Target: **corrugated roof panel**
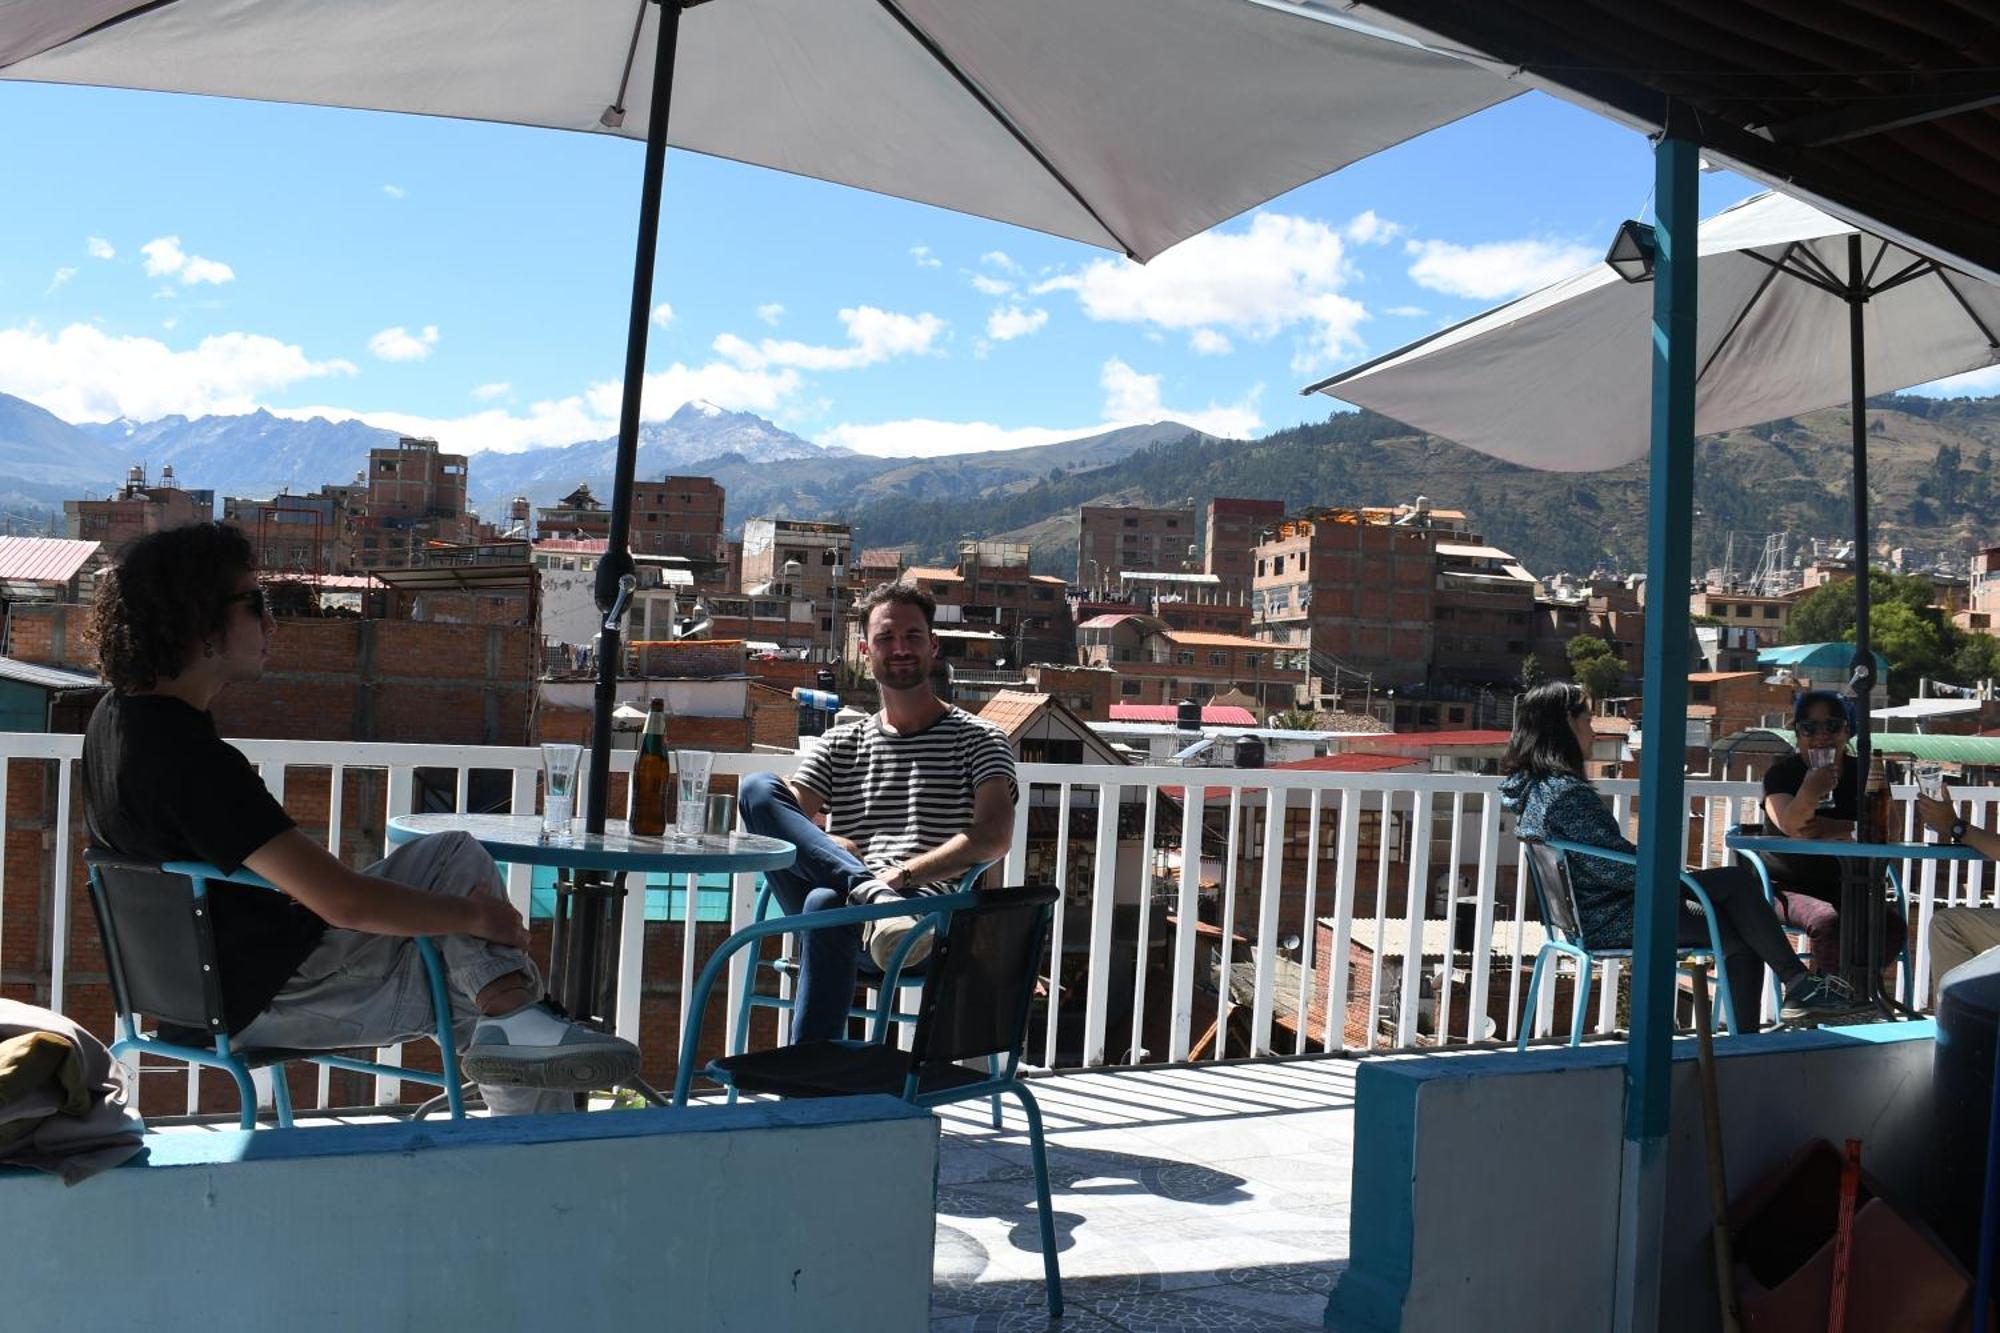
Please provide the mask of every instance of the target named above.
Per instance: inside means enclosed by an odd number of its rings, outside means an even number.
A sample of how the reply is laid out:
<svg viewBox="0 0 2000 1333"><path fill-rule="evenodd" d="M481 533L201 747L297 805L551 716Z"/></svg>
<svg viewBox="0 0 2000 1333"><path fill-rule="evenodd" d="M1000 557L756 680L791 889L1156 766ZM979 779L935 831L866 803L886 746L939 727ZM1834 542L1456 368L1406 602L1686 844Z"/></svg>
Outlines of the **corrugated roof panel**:
<svg viewBox="0 0 2000 1333"><path fill-rule="evenodd" d="M0 537L0 580L56 584L68 583L99 549L102 543L91 541L30 537Z"/></svg>

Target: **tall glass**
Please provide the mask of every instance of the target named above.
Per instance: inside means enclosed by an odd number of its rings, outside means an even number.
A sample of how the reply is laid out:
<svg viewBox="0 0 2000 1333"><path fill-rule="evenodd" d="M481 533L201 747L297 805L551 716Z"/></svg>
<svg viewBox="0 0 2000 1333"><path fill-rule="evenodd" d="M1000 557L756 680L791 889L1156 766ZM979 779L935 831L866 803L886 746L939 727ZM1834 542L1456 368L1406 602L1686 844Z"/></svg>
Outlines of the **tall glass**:
<svg viewBox="0 0 2000 1333"><path fill-rule="evenodd" d="M1942 800L1944 791L1942 763L1930 761L1919 761L1912 766L1914 779L1921 795L1931 800Z"/></svg>
<svg viewBox="0 0 2000 1333"><path fill-rule="evenodd" d="M544 802L541 840L546 844L567 845L572 841L572 826L575 788L582 754L582 746L571 743L550 742L542 744Z"/></svg>
<svg viewBox="0 0 2000 1333"><path fill-rule="evenodd" d="M682 838L698 838L703 834L707 795L713 757L711 752L695 750L678 750L675 755L678 786L678 799L676 815L676 835Z"/></svg>

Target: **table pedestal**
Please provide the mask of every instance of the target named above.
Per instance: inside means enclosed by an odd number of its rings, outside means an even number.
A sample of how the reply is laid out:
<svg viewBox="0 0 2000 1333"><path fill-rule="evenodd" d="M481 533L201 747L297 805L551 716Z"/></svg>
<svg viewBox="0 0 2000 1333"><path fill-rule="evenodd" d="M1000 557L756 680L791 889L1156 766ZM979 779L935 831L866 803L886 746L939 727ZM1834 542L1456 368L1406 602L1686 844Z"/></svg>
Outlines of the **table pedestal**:
<svg viewBox="0 0 2000 1333"><path fill-rule="evenodd" d="M555 885L549 994L573 1018L607 1032L615 1030L618 967L626 892L626 872L576 871L563 870Z"/></svg>

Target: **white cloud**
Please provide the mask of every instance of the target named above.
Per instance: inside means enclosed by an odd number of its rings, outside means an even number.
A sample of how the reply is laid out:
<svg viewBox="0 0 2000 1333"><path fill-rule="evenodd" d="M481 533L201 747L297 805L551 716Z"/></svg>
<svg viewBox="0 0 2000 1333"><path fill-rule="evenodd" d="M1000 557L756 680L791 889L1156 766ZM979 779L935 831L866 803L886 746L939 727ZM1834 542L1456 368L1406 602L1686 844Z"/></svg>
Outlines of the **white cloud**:
<svg viewBox="0 0 2000 1333"><path fill-rule="evenodd" d="M987 337L995 341L1006 341L1034 334L1047 324L1049 313L1044 309L1027 310L1016 306L1004 306L991 311L986 327Z"/></svg>
<svg viewBox="0 0 2000 1333"><path fill-rule="evenodd" d="M1992 365L1965 372L1915 387L1909 392L1938 397L2000 395L2000 365Z"/></svg>
<svg viewBox="0 0 2000 1333"><path fill-rule="evenodd" d="M971 452L1023 448L1075 439L1118 427L1171 420L1224 437L1245 438L1260 430L1263 423L1253 407L1263 388L1255 385L1240 403L1193 410L1169 408L1163 404L1159 376L1141 374L1115 357L1101 367L1100 384L1106 395L1101 423L1060 427L1005 427L985 421L953 422L923 418L877 423L843 423L819 434L817 442L882 457L931 457Z"/></svg>
<svg viewBox="0 0 2000 1333"><path fill-rule="evenodd" d="M168 317L162 320L162 326L165 330L170 331L174 330L178 324L178 315Z"/></svg>
<svg viewBox="0 0 2000 1333"><path fill-rule="evenodd" d="M428 324L415 336L401 326L386 328L371 337L368 344L369 351L380 359L393 362L416 361L428 358L440 338L437 326Z"/></svg>
<svg viewBox="0 0 2000 1333"><path fill-rule="evenodd" d="M78 271L74 266L64 266L56 269L44 294L46 296L52 294L75 276Z"/></svg>
<svg viewBox="0 0 2000 1333"><path fill-rule="evenodd" d="M154 338L111 335L89 324L71 324L53 335L33 326L0 331L0 390L32 401L68 421L103 420L121 416L147 420L171 414L245 413L257 409L266 395L305 380L355 374L355 365L342 359L314 361L299 347L260 335L236 332L207 337L191 349L177 350Z"/></svg>
<svg viewBox="0 0 2000 1333"><path fill-rule="evenodd" d="M1347 240L1355 244L1378 245L1385 244L1406 230L1402 225L1382 218L1372 210L1367 210L1349 221L1342 231Z"/></svg>
<svg viewBox="0 0 2000 1333"><path fill-rule="evenodd" d="M145 272L152 277L176 276L184 286L206 283L219 285L233 280L235 276L232 268L226 263L188 254L182 250L178 236L163 236L148 242L139 248L146 257Z"/></svg>
<svg viewBox="0 0 2000 1333"><path fill-rule="evenodd" d="M1212 403L1204 409L1168 408L1163 402L1160 376L1140 373L1115 356L1101 366L1100 384L1105 393L1104 417L1107 424L1126 425L1172 420L1218 436L1229 438L1249 438L1263 426L1253 402L1261 395L1262 385L1254 386L1240 403L1225 406Z"/></svg>
<svg viewBox="0 0 2000 1333"><path fill-rule="evenodd" d="M1361 303L1340 293L1349 276L1342 237L1324 222L1265 211L1254 216L1246 231L1202 233L1166 251L1144 267L1124 259L1104 259L1034 285L1033 292L1073 291L1086 314L1094 320L1143 324L1176 331L1215 330L1261 341L1287 331L1297 334L1292 369L1306 372L1360 343L1356 330L1367 314Z"/></svg>
<svg viewBox="0 0 2000 1333"><path fill-rule="evenodd" d="M471 390L471 396L479 401L487 402L506 397L511 391L511 382L492 382L477 386Z"/></svg>
<svg viewBox="0 0 2000 1333"><path fill-rule="evenodd" d="M1004 252L995 250L987 252L981 256L981 263L990 265L1010 273L1021 273L1021 265Z"/></svg>
<svg viewBox="0 0 2000 1333"><path fill-rule="evenodd" d="M791 340L764 339L754 346L732 332L719 335L712 345L716 352L745 371L762 371L771 366L820 371L857 369L903 355L929 355L935 353L948 325L934 314L906 315L862 305L837 312L850 341L845 347L817 346Z"/></svg>
<svg viewBox="0 0 2000 1333"><path fill-rule="evenodd" d="M1530 239L1463 246L1446 241L1407 241L1405 253L1414 257L1408 276L1423 287L1454 296L1490 301L1518 296L1543 287L1582 270L1601 260L1602 250L1571 241Z"/></svg>
<svg viewBox="0 0 2000 1333"><path fill-rule="evenodd" d="M1003 297L1012 294L1016 285L1010 281L981 274L973 274L970 279L972 287L981 294L991 297Z"/></svg>
<svg viewBox="0 0 2000 1333"><path fill-rule="evenodd" d="M1381 313L1389 316L1403 318L1411 318L1427 316L1429 312L1426 308L1414 305L1400 305L1388 308Z"/></svg>
<svg viewBox="0 0 2000 1333"><path fill-rule="evenodd" d="M406 197L407 191L401 186L390 183L384 183L381 188L384 194L395 199L402 199Z"/></svg>
<svg viewBox="0 0 2000 1333"><path fill-rule="evenodd" d="M787 310L782 303L773 302L759 305L756 310L756 316L762 322L771 326L776 326L782 319Z"/></svg>
<svg viewBox="0 0 2000 1333"><path fill-rule="evenodd" d="M1190 348L1199 355L1212 356L1226 355L1233 351L1233 344L1226 336L1212 329L1202 328L1195 330L1189 340Z"/></svg>
<svg viewBox="0 0 2000 1333"><path fill-rule="evenodd" d="M909 253L919 267L928 268L938 268L942 267L942 261L934 257L929 247L925 245L917 245L910 248Z"/></svg>
<svg viewBox="0 0 2000 1333"><path fill-rule="evenodd" d="M590 410L581 394L533 404L525 415L514 415L499 409L489 409L458 417L430 417L404 412L323 405L270 409L274 415L299 421L319 417L334 421L355 420L403 434L437 439L448 451L465 453L512 452L545 445L569 444L585 439L602 438L616 430L615 420L608 422Z"/></svg>
<svg viewBox="0 0 2000 1333"><path fill-rule="evenodd" d="M101 237L91 236L86 239L86 250L90 257L102 260L109 260L114 258L116 253L115 249L108 241Z"/></svg>
<svg viewBox="0 0 2000 1333"><path fill-rule="evenodd" d="M674 311L670 304L664 302L655 306L651 313L652 323L663 329L669 327L674 320Z"/></svg>

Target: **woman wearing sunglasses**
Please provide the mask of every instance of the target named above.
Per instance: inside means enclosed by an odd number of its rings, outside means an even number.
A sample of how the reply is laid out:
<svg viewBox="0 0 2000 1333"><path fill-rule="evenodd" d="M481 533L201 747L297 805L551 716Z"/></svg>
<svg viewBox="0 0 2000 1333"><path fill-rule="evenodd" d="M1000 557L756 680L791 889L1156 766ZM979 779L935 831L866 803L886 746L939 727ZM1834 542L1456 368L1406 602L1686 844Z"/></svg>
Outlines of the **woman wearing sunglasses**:
<svg viewBox="0 0 2000 1333"><path fill-rule="evenodd" d="M1517 816L1517 831L1522 838L1564 840L1628 852L1636 850L1583 771L1592 736L1590 710L1581 686L1558 681L1527 692L1517 702L1513 733L1502 761L1502 804ZM1721 918L1717 923L1730 989L1746 1022L1753 1015L1764 966L1774 969L1783 989L1783 1016L1787 1021L1852 1012L1853 994L1837 977L1814 977L1791 948L1749 867L1728 865L1692 872ZM1586 948L1630 948L1632 941L1637 869L1628 863L1572 854L1566 865ZM1708 925L1685 894L1679 911L1678 940L1684 944L1708 944Z"/></svg>
<svg viewBox="0 0 2000 1333"><path fill-rule="evenodd" d="M1765 816L1773 831L1785 837L1818 840L1851 840L1854 835L1862 783L1857 760L1847 750L1852 724L1848 698L1832 690L1810 690L1799 695L1793 707L1797 752L1779 758L1766 773L1763 784ZM1843 860L1834 856L1763 854L1773 885L1775 904L1784 923L1807 931L1813 970L1820 972L1838 972L1839 916ZM1900 914L1890 910L1886 918L1885 947L1888 956L1900 955L1907 930Z"/></svg>

